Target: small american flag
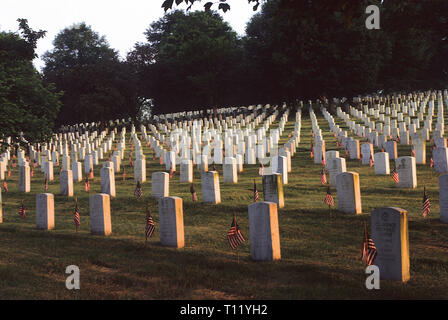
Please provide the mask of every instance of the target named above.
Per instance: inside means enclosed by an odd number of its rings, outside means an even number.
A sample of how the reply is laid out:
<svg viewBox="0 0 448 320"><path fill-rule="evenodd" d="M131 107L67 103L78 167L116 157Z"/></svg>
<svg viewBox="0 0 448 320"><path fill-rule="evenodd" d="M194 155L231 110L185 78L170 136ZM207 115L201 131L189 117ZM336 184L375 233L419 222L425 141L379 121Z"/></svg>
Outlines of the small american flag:
<svg viewBox="0 0 448 320"><path fill-rule="evenodd" d="M89 175L90 179L93 179L94 177L94 173L92 168L90 168Z"/></svg>
<svg viewBox="0 0 448 320"><path fill-rule="evenodd" d="M381 152L384 152L384 148L381 148Z"/></svg>
<svg viewBox="0 0 448 320"><path fill-rule="evenodd" d="M130 167L134 167L133 161L131 155L129 158L129 163Z"/></svg>
<svg viewBox="0 0 448 320"><path fill-rule="evenodd" d="M375 259L377 255L377 250L375 245L372 239L368 237L368 234L366 225L364 222L364 238L363 243L362 254L361 258L368 266L373 264Z"/></svg>
<svg viewBox="0 0 448 320"><path fill-rule="evenodd" d="M349 155L348 149L346 147L345 149L345 156L348 157Z"/></svg>
<svg viewBox="0 0 448 320"><path fill-rule="evenodd" d="M8 192L8 186L6 180L4 180L3 183L3 190L6 192Z"/></svg>
<svg viewBox="0 0 448 320"><path fill-rule="evenodd" d="M401 140L399 136L397 136L396 140L399 144Z"/></svg>
<svg viewBox="0 0 448 320"><path fill-rule="evenodd" d="M24 219L26 218L26 211L24 205L24 200L22 199L20 208L19 209L18 214L22 216L23 220Z"/></svg>
<svg viewBox="0 0 448 320"><path fill-rule="evenodd" d="M126 178L126 174L125 169L123 166L123 171L122 178L123 182Z"/></svg>
<svg viewBox="0 0 448 320"><path fill-rule="evenodd" d="M414 146L411 147L411 152L413 157L416 157L416 152L415 154Z"/></svg>
<svg viewBox="0 0 448 320"><path fill-rule="evenodd" d="M321 184L326 184L327 182L325 169L323 168L322 167L320 178Z"/></svg>
<svg viewBox="0 0 448 320"><path fill-rule="evenodd" d="M314 155L313 144L311 140L310 153L310 157L313 158L314 158Z"/></svg>
<svg viewBox="0 0 448 320"><path fill-rule="evenodd" d="M172 163L170 167L169 177L172 178L174 174L173 167Z"/></svg>
<svg viewBox="0 0 448 320"><path fill-rule="evenodd" d="M431 206L430 202L429 197L427 197L426 191L426 187L424 187L424 193L422 203L422 213L423 217L425 217L430 214L430 208Z"/></svg>
<svg viewBox="0 0 448 320"><path fill-rule="evenodd" d="M77 232L80 225L80 217L78 205L78 200L76 197L75 208L74 217L74 221L76 229Z"/></svg>
<svg viewBox="0 0 448 320"><path fill-rule="evenodd" d="M241 243L245 241L245 239L241 232L241 231L236 221L236 215L234 215L232 223L230 229L227 234L227 239L231 248L233 249L237 249L237 248Z"/></svg>
<svg viewBox="0 0 448 320"><path fill-rule="evenodd" d="M190 187L190 192L192 195L192 201L194 202L198 201L197 195L194 187L193 182Z"/></svg>
<svg viewBox="0 0 448 320"><path fill-rule="evenodd" d="M392 179L397 183L399 183L399 177L398 173L396 169L396 167L394 167L394 168L391 175Z"/></svg>
<svg viewBox="0 0 448 320"><path fill-rule="evenodd" d="M430 160L430 167L433 167L434 165L433 157L431 157Z"/></svg>
<svg viewBox="0 0 448 320"><path fill-rule="evenodd" d="M14 159L12 162L12 167L15 168L16 167L16 163Z"/></svg>
<svg viewBox="0 0 448 320"><path fill-rule="evenodd" d="M151 237L155 229L155 225L150 213L149 207L147 204L146 213L146 221L145 232L146 240Z"/></svg>
<svg viewBox="0 0 448 320"><path fill-rule="evenodd" d="M8 173L8 177L11 177L11 168L9 168Z"/></svg>
<svg viewBox="0 0 448 320"><path fill-rule="evenodd" d="M262 177L264 170L264 166L261 162L260 164L259 171L259 175L261 175Z"/></svg>
<svg viewBox="0 0 448 320"><path fill-rule="evenodd" d="M47 176L45 176L44 183L44 192L47 192L48 190L48 180Z"/></svg>
<svg viewBox="0 0 448 320"><path fill-rule="evenodd" d="M30 176L33 177L34 175L34 168L32 167L31 169Z"/></svg>
<svg viewBox="0 0 448 320"><path fill-rule="evenodd" d="M140 180L139 181L138 179L136 188L134 192L134 196L137 198L140 198L142 195L142 190Z"/></svg>
<svg viewBox="0 0 448 320"><path fill-rule="evenodd" d="M90 187L89 178L90 177L86 176L84 184L85 186L85 191L88 192L90 191Z"/></svg>
<svg viewBox="0 0 448 320"><path fill-rule="evenodd" d="M374 160L372 154L370 154L369 165L371 168L374 164Z"/></svg>
<svg viewBox="0 0 448 320"><path fill-rule="evenodd" d="M162 160L162 156L160 156L159 159L159 164L162 165L163 161Z"/></svg>
<svg viewBox="0 0 448 320"><path fill-rule="evenodd" d="M325 168L326 163L325 162L325 158L323 153L322 155L322 159L321 157L322 163L322 164Z"/></svg>
<svg viewBox="0 0 448 320"><path fill-rule="evenodd" d="M324 203L328 205L329 206L334 206L334 199L331 194L330 186L327 187L327 192L326 196L324 200Z"/></svg>
<svg viewBox="0 0 448 320"><path fill-rule="evenodd" d="M259 198L259 194L257 189L255 179L254 180L254 190L253 188L254 196L254 202L257 202Z"/></svg>

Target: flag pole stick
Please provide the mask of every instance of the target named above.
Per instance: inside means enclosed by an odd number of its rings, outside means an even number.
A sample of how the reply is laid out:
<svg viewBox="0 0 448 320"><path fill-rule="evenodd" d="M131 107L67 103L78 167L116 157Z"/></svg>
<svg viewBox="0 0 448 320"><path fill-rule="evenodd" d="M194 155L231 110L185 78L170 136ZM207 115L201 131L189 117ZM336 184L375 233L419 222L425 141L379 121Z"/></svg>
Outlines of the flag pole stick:
<svg viewBox="0 0 448 320"><path fill-rule="evenodd" d="M236 231L238 231L237 228L238 230L237 225L238 227L236 214L234 211L235 226ZM239 265L239 257L238 246L236 248L237 262Z"/></svg>

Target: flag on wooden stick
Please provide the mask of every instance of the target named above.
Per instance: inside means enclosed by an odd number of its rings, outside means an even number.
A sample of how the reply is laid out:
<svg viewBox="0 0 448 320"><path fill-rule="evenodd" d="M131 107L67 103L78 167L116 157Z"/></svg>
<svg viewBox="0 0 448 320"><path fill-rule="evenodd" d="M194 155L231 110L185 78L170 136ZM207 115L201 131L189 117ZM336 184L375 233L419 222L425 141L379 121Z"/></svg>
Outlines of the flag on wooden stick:
<svg viewBox="0 0 448 320"><path fill-rule="evenodd" d="M259 198L259 194L257 189L255 179L254 180L254 190L253 188L254 196L254 202L257 202Z"/></svg>
<svg viewBox="0 0 448 320"><path fill-rule="evenodd" d="M190 192L192 195L192 201L194 202L198 201L197 195L194 187L193 182L190 187Z"/></svg>
<svg viewBox="0 0 448 320"><path fill-rule="evenodd" d="M26 211L24 205L24 200L22 199L20 208L19 209L18 214L22 216L23 220L24 219L26 218Z"/></svg>
<svg viewBox="0 0 448 320"><path fill-rule="evenodd" d="M426 191L426 187L424 187L424 193L422 203L422 216L426 218L430 213L430 209L431 205L430 202L429 197L427 197Z"/></svg>
<svg viewBox="0 0 448 320"><path fill-rule="evenodd" d="M149 204L147 202L146 211L146 219L145 234L146 240L151 237L155 229L155 224L151 216L149 208Z"/></svg>
<svg viewBox="0 0 448 320"><path fill-rule="evenodd" d="M331 194L330 186L328 186L327 189L326 198L325 196L324 203L327 204L328 206L332 206L336 205L334 203L334 199Z"/></svg>
<svg viewBox="0 0 448 320"><path fill-rule="evenodd" d="M361 259L365 262L368 266L373 264L375 259L377 255L377 250L375 245L372 239L368 237L367 226L366 228L366 224L364 221L364 235L362 253Z"/></svg>
<svg viewBox="0 0 448 320"><path fill-rule="evenodd" d="M122 179L124 182L126 178L126 174L125 167L123 167Z"/></svg>
<svg viewBox="0 0 448 320"><path fill-rule="evenodd" d="M47 175L45 175L44 184L44 192L47 192L48 190L48 180Z"/></svg>
<svg viewBox="0 0 448 320"><path fill-rule="evenodd" d="M399 175L396 169L396 166L394 166L394 168L391 174L392 179L397 183L399 183Z"/></svg>
<svg viewBox="0 0 448 320"><path fill-rule="evenodd" d="M322 167L320 178L321 184L326 184L327 182L325 169L323 168Z"/></svg>
<svg viewBox="0 0 448 320"><path fill-rule="evenodd" d="M6 178L3 182L3 188L4 192L6 192L7 194L8 190L8 186L6 180Z"/></svg>
<svg viewBox="0 0 448 320"><path fill-rule="evenodd" d="M259 171L259 175L261 175L262 177L264 170L264 166L261 162L260 164Z"/></svg>
<svg viewBox="0 0 448 320"><path fill-rule="evenodd" d="M78 205L78 199L76 196L75 206L74 219L74 223L76 228L76 232L77 232L80 225L80 217Z"/></svg>
<svg viewBox="0 0 448 320"><path fill-rule="evenodd" d="M137 183L136 188L134 192L134 196L137 198L140 198L142 195L142 190L140 180L137 180Z"/></svg>
<svg viewBox="0 0 448 320"><path fill-rule="evenodd" d="M90 191L90 187L89 178L87 175L85 178L84 186L85 184L85 191L88 192Z"/></svg>
<svg viewBox="0 0 448 320"><path fill-rule="evenodd" d="M227 239L229 244L232 249L237 249L240 244L245 241L245 239L241 232L236 220L236 214L234 214L233 220L229 232L228 230Z"/></svg>

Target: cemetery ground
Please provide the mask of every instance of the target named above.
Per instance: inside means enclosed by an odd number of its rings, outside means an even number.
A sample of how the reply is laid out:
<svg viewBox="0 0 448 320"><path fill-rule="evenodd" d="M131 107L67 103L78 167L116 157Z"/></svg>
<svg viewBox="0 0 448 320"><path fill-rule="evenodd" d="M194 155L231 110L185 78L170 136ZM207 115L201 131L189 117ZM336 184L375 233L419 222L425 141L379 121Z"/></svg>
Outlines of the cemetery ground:
<svg viewBox="0 0 448 320"><path fill-rule="evenodd" d="M50 231L36 230L35 225L35 195L43 192L44 178L40 168L36 168L29 193L18 193L18 169L14 168L8 181L9 193L3 192L3 222L0 226L0 299L448 299L448 226L439 221L438 176L429 165L417 165L418 188L414 189L398 189L390 176L374 175L374 167L362 166L360 160L347 160L347 170L360 173L360 179L363 215L338 213L336 188L331 188L336 206L329 212L328 206L323 203L327 188L320 183L321 165L314 164L310 157L311 122L308 115L302 115L301 142L292 160L292 171L288 175L288 184L284 186L285 207L279 210L281 260L272 262L255 262L250 259L248 205L252 203L254 177L262 200L262 185L257 165L244 165L244 172L238 174L238 184L223 184L222 165L215 165L220 173L221 205L201 204L202 195L199 171L194 165L194 180L199 202L192 202L189 183L179 183L179 169L170 182L169 195L182 197L185 232L185 248L179 249L160 246L157 200L151 198L151 173L166 169L152 159L152 152L145 146L148 180L142 184L143 198L134 198L133 170L127 162L130 149L128 132L125 156L122 163L126 171L126 181L122 181L122 173L115 173L117 197L111 199L112 234L106 237L90 235L88 192L84 192L84 182L74 182L75 197L79 199L81 226L77 234L73 223L74 199L59 195L59 168L55 167L55 180L50 183L48 192L55 194L55 229ZM400 207L408 211L411 279L406 283L381 280L381 290L366 290L365 285L365 264L360 260L363 237L363 222L366 221L370 231L370 213L376 208L387 206ZM239 262L235 251L230 249L226 237L235 212L246 241L238 248ZM65 286L65 268L71 264L80 267L80 290L67 290ZM319 124L326 142L326 150L340 150L340 157L345 157L344 150L336 147L336 140L329 130L327 121L318 113ZM145 209L147 200L156 226L154 234L145 245ZM429 221L421 216L422 199L424 185L431 200L431 213ZM100 193L99 166L96 166L90 194ZM279 143L285 142L295 125L291 115ZM25 220L17 214L22 198L28 215ZM410 147L398 144L399 156L412 154ZM430 157L432 145L427 144L427 163ZM337 122L341 127L345 124L339 118Z"/></svg>

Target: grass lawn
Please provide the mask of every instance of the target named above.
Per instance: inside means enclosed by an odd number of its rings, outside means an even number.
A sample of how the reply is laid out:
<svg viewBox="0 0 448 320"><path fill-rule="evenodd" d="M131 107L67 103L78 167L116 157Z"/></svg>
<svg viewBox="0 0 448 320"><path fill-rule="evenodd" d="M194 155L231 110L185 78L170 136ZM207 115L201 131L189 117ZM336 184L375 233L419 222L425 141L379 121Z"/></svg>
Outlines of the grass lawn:
<svg viewBox="0 0 448 320"><path fill-rule="evenodd" d="M81 217L80 231L76 233L73 221L74 199L59 195L59 169L55 167L55 180L50 183L49 192L55 193L55 230L43 231L35 229L35 195L43 191L44 180L42 172L37 167L31 185L31 193L18 193L18 168L14 168L8 181L9 193L3 192L3 222L0 226L0 299L417 299L448 299L448 225L439 221L438 175L427 165L417 165L418 187L414 189L398 189L390 176L375 176L373 168L361 165L359 160L347 160L347 171L359 172L363 214L358 216L338 212L333 208L331 217L323 201L327 188L320 183L321 165L314 164L310 157L311 121L305 113L302 118L301 142L292 160L293 171L288 176L288 184L284 186L286 206L278 211L282 260L274 262L255 262L250 259L249 240L240 246L238 264L235 252L230 249L226 237L235 211L244 236L249 239L248 205L252 202L253 179L256 178L258 190L262 187L257 165L245 165L236 185L224 184L221 165L216 166L220 174L221 204L213 205L192 202L188 183L179 183L179 173L170 181L170 195L182 197L185 229L185 249L176 249L161 246L158 227L158 204L151 196L151 173L166 169L153 160L149 148L144 147L147 161L147 181L142 185L143 197L137 200L133 195L135 188L132 169L127 162L130 146L127 135L127 147L124 160L127 176L125 181L121 181L121 173L116 173L116 197L111 199L112 235L107 237L90 235L88 195L84 190L83 182L75 183L75 194L78 198ZM360 259L363 235L363 222L370 224L370 212L385 205L408 209L410 252L411 278L406 284L392 281L382 281L380 290L365 290L365 266ZM66 267L73 264L79 266L81 290L69 290L65 289ZM148 200L156 227L153 237L145 245L145 207ZM318 114L319 124L324 136L327 150L336 150L335 139L322 115ZM422 219L421 210L424 185L431 200L431 219ZM99 165L94 170L95 179L91 184L91 194L100 192ZM288 133L294 128L294 115L291 114L280 142L286 142ZM201 201L200 175L195 165L194 174L196 191ZM23 219L17 214L22 197L27 211L27 219ZM411 155L410 146L399 145L399 155ZM332 191L337 206L337 191L332 187ZM432 148L428 142L428 162ZM346 157L344 151L340 149L340 156ZM338 118L337 123L342 126L344 122Z"/></svg>

